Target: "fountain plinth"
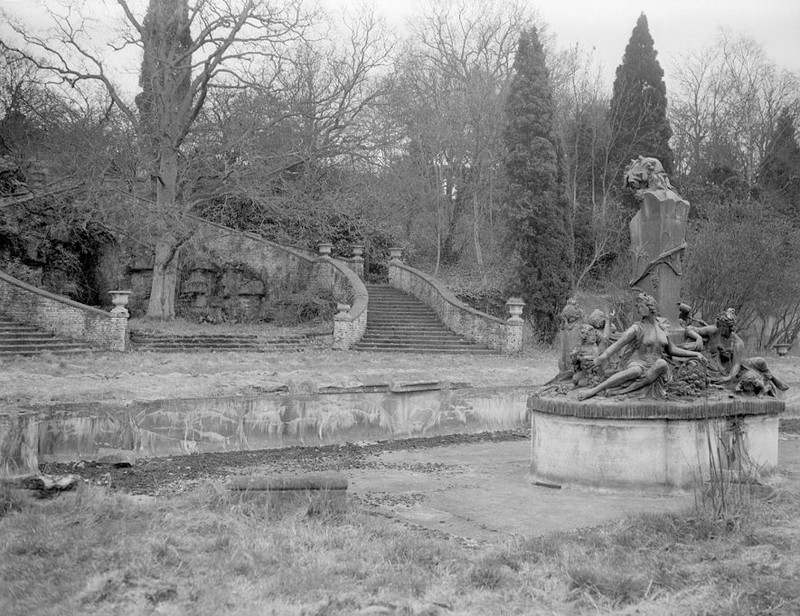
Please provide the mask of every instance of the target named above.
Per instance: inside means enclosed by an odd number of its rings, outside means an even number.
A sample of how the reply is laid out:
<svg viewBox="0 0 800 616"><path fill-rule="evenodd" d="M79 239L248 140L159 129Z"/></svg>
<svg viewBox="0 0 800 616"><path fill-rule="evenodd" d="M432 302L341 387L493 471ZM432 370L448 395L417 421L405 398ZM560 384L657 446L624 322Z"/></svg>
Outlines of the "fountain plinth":
<svg viewBox="0 0 800 616"><path fill-rule="evenodd" d="M709 452L723 470L773 469L778 463L777 439L779 415L784 410L784 401L775 399L734 399L721 391L697 400L659 400L599 398L588 401L560 398L531 396L527 403L531 418L532 448L531 471L534 480L551 484L598 489L626 489L660 492L691 490L698 481L710 477Z"/></svg>

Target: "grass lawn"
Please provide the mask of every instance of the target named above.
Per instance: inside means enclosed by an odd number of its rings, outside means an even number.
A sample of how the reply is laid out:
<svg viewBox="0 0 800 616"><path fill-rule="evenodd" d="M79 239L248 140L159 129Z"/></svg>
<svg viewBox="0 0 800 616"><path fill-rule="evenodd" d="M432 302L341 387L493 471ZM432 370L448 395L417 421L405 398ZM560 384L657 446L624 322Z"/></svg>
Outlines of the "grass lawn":
<svg viewBox="0 0 800 616"><path fill-rule="evenodd" d="M232 500L220 483L208 483L193 491L169 498L136 498L90 486L48 502L23 501L11 491L0 492L0 613L5 615L124 614L434 615L549 614L800 614L800 501L795 493L779 493L768 502L744 495L730 501L722 514L701 503L682 514L640 515L598 527L543 538L522 536L479 547L436 533L406 527L351 503L346 514L309 516L302 508L272 519L262 508Z"/></svg>
<svg viewBox="0 0 800 616"><path fill-rule="evenodd" d="M142 614L412 615L591 614L800 614L800 495L784 489L766 499L741 493L720 510L703 501L681 514L640 515L593 528L543 537L520 536L477 546L440 533L405 526L351 500L346 514L314 516L301 509L273 518L260 508L233 500L220 481L207 481L194 490L166 497L132 497L91 485L49 501L31 501L6 488L0 488L0 611L1 615ZM0 404L7 406L65 401L237 395L280 382L302 392L327 384L379 383L394 380L451 380L481 386L537 386L555 374L556 352L534 348L519 357L484 357L343 352L316 347L300 351L209 354L102 353L66 357L48 356L0 361ZM800 383L800 360L770 358L772 369L791 384Z"/></svg>

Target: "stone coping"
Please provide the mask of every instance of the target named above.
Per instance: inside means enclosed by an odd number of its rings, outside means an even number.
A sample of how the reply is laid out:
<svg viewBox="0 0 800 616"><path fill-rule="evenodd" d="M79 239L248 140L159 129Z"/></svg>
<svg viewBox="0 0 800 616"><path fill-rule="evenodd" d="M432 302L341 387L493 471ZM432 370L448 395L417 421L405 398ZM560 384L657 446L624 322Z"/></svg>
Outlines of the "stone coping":
<svg viewBox="0 0 800 616"><path fill-rule="evenodd" d="M333 490L348 490L348 477L342 473L331 471L292 476L288 475L278 476L252 476L236 477L230 480L227 485L229 490L237 492L263 492L286 491L310 491Z"/></svg>
<svg viewBox="0 0 800 616"><path fill-rule="evenodd" d="M358 394L393 394L397 395L421 393L429 391L456 391L488 396L511 392L531 391L531 386L522 386L508 385L473 387L471 383L441 381L435 382L393 381L389 383L367 384L341 387L335 386L322 386L315 392L290 392L287 386L281 386L270 391L259 394L196 398L162 398L150 400L96 400L81 402L56 402L49 404L37 404L29 405L23 402L11 404L0 404L0 420L11 420L23 417L37 417L41 419L57 419L63 417L91 417L132 407L139 409L155 409L171 403L184 404L217 401L221 404L236 402L252 402L260 400L290 399L300 401L306 401Z"/></svg>
<svg viewBox="0 0 800 616"><path fill-rule="evenodd" d="M351 288L353 293L353 304L347 314L348 320L353 321L357 319L367 310L368 302L368 292L364 283L358 275L343 261L329 257L320 257L319 261L328 263L340 273L345 279Z"/></svg>
<svg viewBox="0 0 800 616"><path fill-rule="evenodd" d="M557 398L533 395L528 398L528 410L533 412L589 419L656 419L689 420L751 415L776 415L785 411L785 401L773 398L756 398L731 397L723 394L689 401L638 399L603 398L580 401L563 397Z"/></svg>
<svg viewBox="0 0 800 616"><path fill-rule="evenodd" d="M0 280L17 287L29 293L75 308L92 315L106 319L114 319L115 317L111 313L95 307L82 304L62 295L56 294L34 286L0 271Z"/></svg>

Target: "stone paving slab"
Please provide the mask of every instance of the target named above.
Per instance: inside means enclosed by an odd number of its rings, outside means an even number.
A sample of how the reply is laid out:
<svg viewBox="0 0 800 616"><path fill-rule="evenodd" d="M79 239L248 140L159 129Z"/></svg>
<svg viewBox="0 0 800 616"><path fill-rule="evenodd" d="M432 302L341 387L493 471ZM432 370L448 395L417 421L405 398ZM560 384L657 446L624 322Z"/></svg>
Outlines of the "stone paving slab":
<svg viewBox="0 0 800 616"><path fill-rule="evenodd" d="M693 505L693 495L684 493L669 496L627 492L608 492L572 489L555 489L534 484L529 472L530 443L523 441L510 442L467 444L419 450L386 452L379 455L377 469L356 469L349 471L351 492L378 505L382 511L403 521L456 536L479 541L501 540L515 535L536 536L594 525L635 513L677 510Z"/></svg>

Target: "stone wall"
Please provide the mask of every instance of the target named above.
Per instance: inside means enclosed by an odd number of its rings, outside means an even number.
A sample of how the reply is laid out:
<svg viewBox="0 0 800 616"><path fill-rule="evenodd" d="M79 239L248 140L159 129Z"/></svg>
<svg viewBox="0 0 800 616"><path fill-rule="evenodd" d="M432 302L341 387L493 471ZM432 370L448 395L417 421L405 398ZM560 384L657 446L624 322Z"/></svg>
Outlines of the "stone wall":
<svg viewBox="0 0 800 616"><path fill-rule="evenodd" d="M446 383L407 383L372 384L367 387L340 388L312 393L283 393L255 396L122 402L69 403L32 408L0 409L0 475L36 472L39 463L97 458L112 451L132 452L137 456L151 456L274 448L300 445L309 446L370 440L519 429L527 425L527 388L475 388L453 389Z"/></svg>
<svg viewBox="0 0 800 616"><path fill-rule="evenodd" d="M279 245L254 233L242 232L197 218L191 217L196 226L194 236L182 251L178 288L176 292L176 308L181 316L207 318L212 321L220 320L251 321L269 320L270 316L267 312L271 301L279 293L286 294L306 289L313 280L316 255L310 252ZM134 316L140 316L146 310L152 279L153 255L149 254L134 259L130 265L130 287L133 291L129 308Z"/></svg>
<svg viewBox="0 0 800 616"><path fill-rule="evenodd" d="M32 325L44 330L51 331L59 335L85 341L102 349L118 351L125 350L127 339L127 318L115 316L102 310L81 304L64 297L39 289L0 272L0 309L5 314L20 322Z"/></svg>
<svg viewBox="0 0 800 616"><path fill-rule="evenodd" d="M451 292L430 276L406 265L396 258L389 261L389 281L391 285L415 296L435 311L446 327L461 336L471 341L484 344L491 348L501 350L506 353L516 353L522 349L522 319L503 320L481 312L461 302Z"/></svg>

